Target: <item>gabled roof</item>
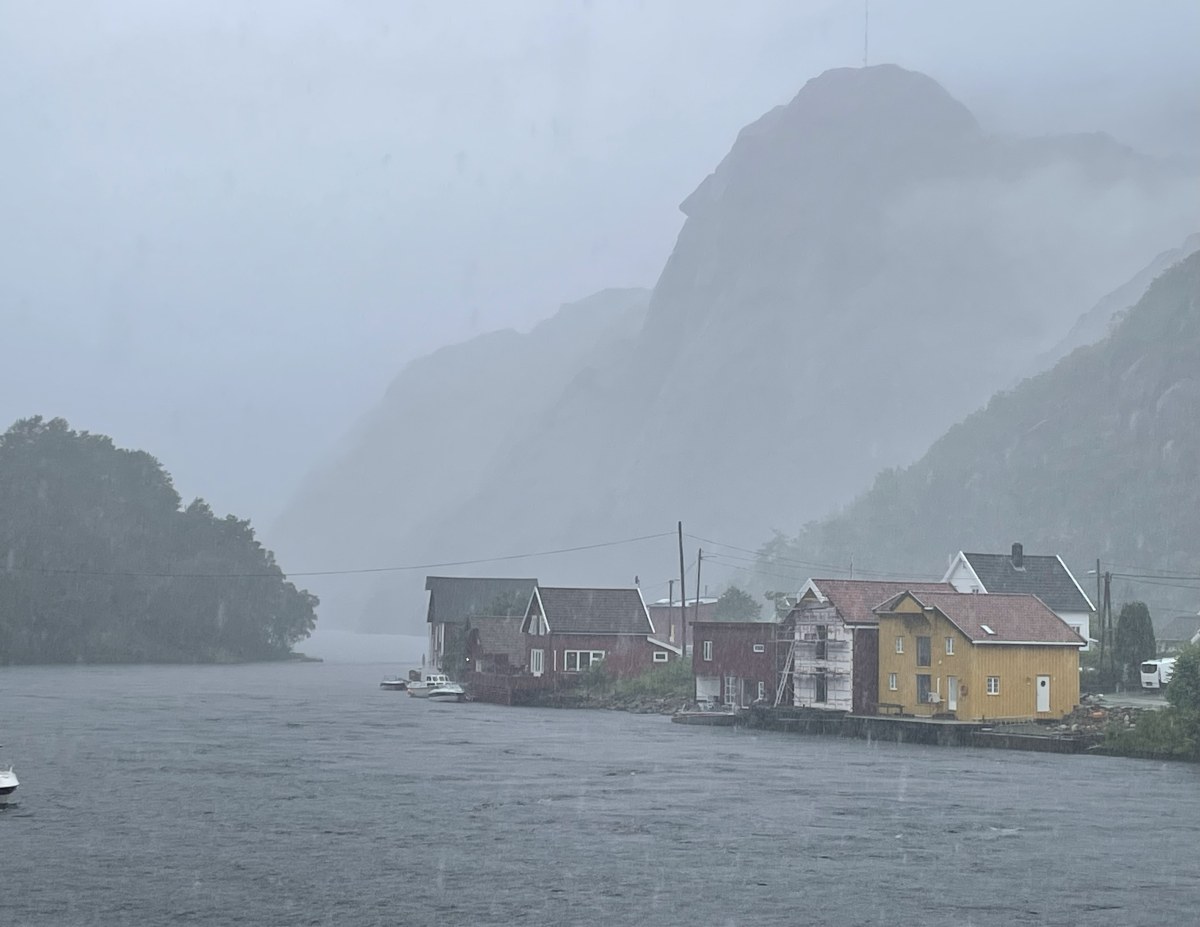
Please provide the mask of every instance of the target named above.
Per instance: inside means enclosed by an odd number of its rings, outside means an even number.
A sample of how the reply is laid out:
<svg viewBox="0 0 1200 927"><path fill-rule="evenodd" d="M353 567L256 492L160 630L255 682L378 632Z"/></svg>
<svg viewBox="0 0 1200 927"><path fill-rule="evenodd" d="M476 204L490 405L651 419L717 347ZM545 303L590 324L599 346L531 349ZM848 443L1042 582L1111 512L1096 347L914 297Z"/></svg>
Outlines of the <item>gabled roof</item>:
<svg viewBox="0 0 1200 927"><path fill-rule="evenodd" d="M947 582L942 583L835 579L820 579L814 578L809 580L801 590L797 608L802 608L804 596L809 592L819 601L833 605L844 623L851 625L877 625L878 617L873 610L879 604L905 590L917 592L954 592L954 587Z"/></svg>
<svg viewBox="0 0 1200 927"><path fill-rule="evenodd" d="M1093 605L1059 556L1021 554L1021 567L1015 566L1013 554L972 553L962 552L958 556L966 561L977 577L986 593L1030 594L1038 596L1044 603L1057 612L1089 612L1094 610Z"/></svg>
<svg viewBox="0 0 1200 927"><path fill-rule="evenodd" d="M525 613L531 596L537 583L537 579L454 577L427 576L425 588L430 592L427 619L428 623L465 623L469 618L487 616L520 617Z"/></svg>
<svg viewBox="0 0 1200 927"><path fill-rule="evenodd" d="M1081 646L1086 642L1036 596L1024 594L976 594L953 592L918 592L907 590L896 595L875 609L877 615L892 614L899 603L909 596L924 608L936 609L974 644L1032 644Z"/></svg>
<svg viewBox="0 0 1200 927"><path fill-rule="evenodd" d="M537 586L536 597L541 603L544 618L552 633L632 634L647 635L655 632L639 588L578 588Z"/></svg>
<svg viewBox="0 0 1200 927"><path fill-rule="evenodd" d="M1165 643L1190 642L1195 635L1200 631L1200 615L1185 615L1170 618L1155 632L1158 643Z"/></svg>

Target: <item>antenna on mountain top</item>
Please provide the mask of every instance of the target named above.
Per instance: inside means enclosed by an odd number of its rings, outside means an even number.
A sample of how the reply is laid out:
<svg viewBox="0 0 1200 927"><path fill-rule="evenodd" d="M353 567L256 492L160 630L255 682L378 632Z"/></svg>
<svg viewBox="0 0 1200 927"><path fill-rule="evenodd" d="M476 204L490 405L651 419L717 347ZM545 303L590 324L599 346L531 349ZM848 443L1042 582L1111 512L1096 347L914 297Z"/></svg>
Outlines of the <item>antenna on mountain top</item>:
<svg viewBox="0 0 1200 927"><path fill-rule="evenodd" d="M868 65L869 37L869 0L864 0L864 33L863 56L863 66L865 69Z"/></svg>

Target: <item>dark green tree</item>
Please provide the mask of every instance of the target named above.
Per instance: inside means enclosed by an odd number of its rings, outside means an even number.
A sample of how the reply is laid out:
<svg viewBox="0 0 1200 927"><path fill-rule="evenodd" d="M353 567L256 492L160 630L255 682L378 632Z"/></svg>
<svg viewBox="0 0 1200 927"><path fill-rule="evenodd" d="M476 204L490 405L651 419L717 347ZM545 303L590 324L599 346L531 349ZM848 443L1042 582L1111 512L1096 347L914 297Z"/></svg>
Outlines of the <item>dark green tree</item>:
<svg viewBox="0 0 1200 927"><path fill-rule="evenodd" d="M1137 667L1144 661L1152 659L1156 656L1156 645L1150 613L1145 603L1135 601L1125 603L1120 610L1115 634L1114 655L1117 665L1117 671L1126 682L1137 678Z"/></svg>
<svg viewBox="0 0 1200 927"><path fill-rule="evenodd" d="M1181 650L1176 659L1170 681L1167 687L1166 698L1171 705L1182 711L1200 713L1200 644L1189 644Z"/></svg>
<svg viewBox="0 0 1200 927"><path fill-rule="evenodd" d="M761 615L761 604L748 594L737 586L731 585L722 594L718 599L714 613L715 618L719 620L755 620Z"/></svg>
<svg viewBox="0 0 1200 927"><path fill-rule="evenodd" d="M64 420L36 417L19 421L0 437L0 663L61 662L200 662L282 658L314 629L317 598L289 583L270 552L257 541L249 522L230 515L219 519L200 498L184 509L167 471L148 453L117 448L109 437L73 431Z"/></svg>

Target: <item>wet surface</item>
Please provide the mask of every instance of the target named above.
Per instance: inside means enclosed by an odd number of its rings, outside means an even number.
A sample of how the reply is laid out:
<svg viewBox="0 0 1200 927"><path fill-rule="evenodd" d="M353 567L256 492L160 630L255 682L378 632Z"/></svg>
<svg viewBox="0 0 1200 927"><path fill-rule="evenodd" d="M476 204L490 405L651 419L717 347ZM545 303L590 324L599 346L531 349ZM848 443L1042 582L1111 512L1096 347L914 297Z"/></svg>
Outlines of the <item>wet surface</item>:
<svg viewBox="0 0 1200 927"><path fill-rule="evenodd" d="M663 717L432 703L377 688L388 668L325 664L239 667L39 668L0 670L0 762L12 762L22 781L19 806L0 813L4 868L0 923L8 925L139 924L770 924L1192 924L1199 901L1200 768L1144 761L910 746L672 725Z"/></svg>

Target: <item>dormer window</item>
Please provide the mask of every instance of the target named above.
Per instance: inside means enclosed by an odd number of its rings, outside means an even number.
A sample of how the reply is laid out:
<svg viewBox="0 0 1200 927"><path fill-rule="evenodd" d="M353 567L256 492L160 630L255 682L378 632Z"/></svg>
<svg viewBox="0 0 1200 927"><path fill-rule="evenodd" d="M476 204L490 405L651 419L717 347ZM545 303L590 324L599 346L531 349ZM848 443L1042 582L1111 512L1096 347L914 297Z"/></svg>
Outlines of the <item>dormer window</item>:
<svg viewBox="0 0 1200 927"><path fill-rule="evenodd" d="M991 636L995 636L996 632L987 625L985 624L981 624L980 627L987 635Z"/></svg>

